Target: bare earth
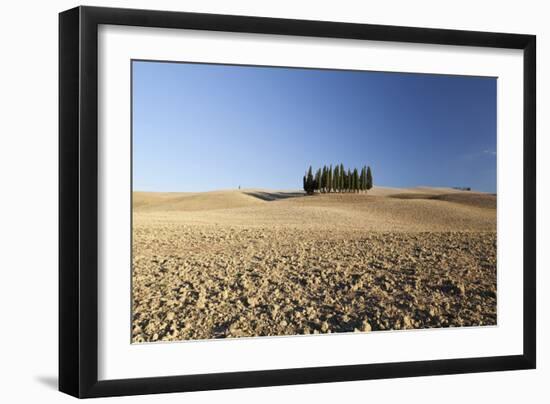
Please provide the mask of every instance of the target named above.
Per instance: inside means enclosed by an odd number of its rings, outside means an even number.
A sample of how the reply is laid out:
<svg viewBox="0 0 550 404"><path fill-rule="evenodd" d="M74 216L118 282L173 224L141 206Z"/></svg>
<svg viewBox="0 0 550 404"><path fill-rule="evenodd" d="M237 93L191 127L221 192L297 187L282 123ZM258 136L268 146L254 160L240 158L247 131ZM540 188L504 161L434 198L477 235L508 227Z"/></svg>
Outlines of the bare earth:
<svg viewBox="0 0 550 404"><path fill-rule="evenodd" d="M431 188L398 189L374 188L367 194L326 194L306 196L299 192L277 192L253 190L194 193L133 193L133 343L250 336L264 336L442 327L495 325L497 320L496 306L496 196L488 194Z"/></svg>

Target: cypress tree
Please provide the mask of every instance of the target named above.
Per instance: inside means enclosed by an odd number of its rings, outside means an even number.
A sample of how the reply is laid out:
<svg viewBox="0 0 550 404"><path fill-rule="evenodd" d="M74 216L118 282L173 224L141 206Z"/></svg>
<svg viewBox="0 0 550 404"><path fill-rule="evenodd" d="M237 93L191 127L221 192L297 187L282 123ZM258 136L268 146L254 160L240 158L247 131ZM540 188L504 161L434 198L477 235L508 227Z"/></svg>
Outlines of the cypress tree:
<svg viewBox="0 0 550 404"><path fill-rule="evenodd" d="M328 166L325 166L325 192L329 192L328 188L329 186L330 178L328 176Z"/></svg>
<svg viewBox="0 0 550 404"><path fill-rule="evenodd" d="M333 175L333 191L336 192L338 191L338 175L339 177L338 170L338 166L337 164L334 168Z"/></svg>
<svg viewBox="0 0 550 404"><path fill-rule="evenodd" d="M312 167L310 166L307 174L306 183L306 192L309 194L313 194L314 184L314 180L312 172Z"/></svg>
<svg viewBox="0 0 550 404"><path fill-rule="evenodd" d="M345 169L343 164L338 164L334 166L332 165L325 165L315 171L315 176L311 165L303 177L303 188L306 193L312 194L316 191L331 193L332 192L362 192L371 189L373 185L372 171L370 167L365 165L359 170L356 168L352 168Z"/></svg>
<svg viewBox="0 0 550 404"><path fill-rule="evenodd" d="M344 192L348 192L348 170L346 170L344 174Z"/></svg>
<svg viewBox="0 0 550 404"><path fill-rule="evenodd" d="M316 173L315 180L314 190L320 190L321 184L321 178L322 172L320 168L319 168Z"/></svg>
<svg viewBox="0 0 550 404"><path fill-rule="evenodd" d="M347 173L345 169L342 178L342 188L343 192L347 192Z"/></svg>
<svg viewBox="0 0 550 404"><path fill-rule="evenodd" d="M373 181L372 172L370 166L367 168L366 181L366 186L367 190L370 190L373 186Z"/></svg>
<svg viewBox="0 0 550 404"><path fill-rule="evenodd" d="M342 174L342 192L346 192L346 186L348 182L346 178L346 171L344 168L344 172Z"/></svg>
<svg viewBox="0 0 550 404"><path fill-rule="evenodd" d="M340 164L340 171L339 169L340 175L340 192L343 192L344 190L344 168L343 164Z"/></svg>
<svg viewBox="0 0 550 404"><path fill-rule="evenodd" d="M333 182L333 187L335 192L337 192L339 189L339 167L337 164L334 169Z"/></svg>
<svg viewBox="0 0 550 404"><path fill-rule="evenodd" d="M325 184L325 191L328 192L328 183L329 179L328 178L328 168L327 166L326 176L327 176Z"/></svg>
<svg viewBox="0 0 550 404"><path fill-rule="evenodd" d="M327 185L328 191L326 192L332 192L333 186L333 172L332 163L328 169L327 176Z"/></svg>
<svg viewBox="0 0 550 404"><path fill-rule="evenodd" d="M337 181L337 186L338 192L341 192L341 170L339 165L337 166L338 170Z"/></svg>

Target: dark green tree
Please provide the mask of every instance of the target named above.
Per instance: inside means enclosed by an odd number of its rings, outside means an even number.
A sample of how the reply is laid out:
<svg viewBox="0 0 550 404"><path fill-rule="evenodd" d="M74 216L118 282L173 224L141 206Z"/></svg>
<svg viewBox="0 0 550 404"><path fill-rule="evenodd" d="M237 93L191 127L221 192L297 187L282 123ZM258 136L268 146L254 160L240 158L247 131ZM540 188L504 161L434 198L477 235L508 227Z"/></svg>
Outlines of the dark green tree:
<svg viewBox="0 0 550 404"><path fill-rule="evenodd" d="M360 178L360 187L359 187L361 191L365 191L366 189L366 168L365 166L361 169Z"/></svg>
<svg viewBox="0 0 550 404"><path fill-rule="evenodd" d="M370 166L367 168L366 181L366 186L367 190L370 190L373 186L373 181L372 172Z"/></svg>
<svg viewBox="0 0 550 404"><path fill-rule="evenodd" d="M327 192L332 192L333 188L333 170L332 163L329 168L327 170L327 188L328 188Z"/></svg>
<svg viewBox="0 0 550 404"><path fill-rule="evenodd" d="M340 164L340 171L339 169L340 175L340 192L343 192L345 188L344 175L345 177L345 170L343 164Z"/></svg>
<svg viewBox="0 0 550 404"><path fill-rule="evenodd" d="M354 168L353 175L353 190L354 192L358 192L359 190L359 176L357 168Z"/></svg>
<svg viewBox="0 0 550 404"><path fill-rule="evenodd" d="M314 186L314 190L320 190L321 186L321 180L322 172L321 168L319 168L316 173Z"/></svg>
<svg viewBox="0 0 550 404"><path fill-rule="evenodd" d="M334 178L336 182L334 189L336 192L340 192L340 165L338 164L337 163L335 168L334 166Z"/></svg>
<svg viewBox="0 0 550 404"><path fill-rule="evenodd" d="M309 194L313 194L314 190L314 180L312 171L312 167L310 166L308 171L307 174L305 187L305 191Z"/></svg>
<svg viewBox="0 0 550 404"><path fill-rule="evenodd" d="M335 192L338 192L339 190L339 165L337 165L334 167L333 180L333 188Z"/></svg>
<svg viewBox="0 0 550 404"><path fill-rule="evenodd" d="M347 192L347 172L344 168L344 171L342 177L342 192Z"/></svg>
<svg viewBox="0 0 550 404"><path fill-rule="evenodd" d="M349 177L348 176L348 171L350 170L345 170L344 177L344 192L348 192L348 185L349 185L348 181Z"/></svg>
<svg viewBox="0 0 550 404"><path fill-rule="evenodd" d="M348 176L346 171L344 168L344 172L342 174L342 192L346 192L348 183Z"/></svg>
<svg viewBox="0 0 550 404"><path fill-rule="evenodd" d="M325 193L336 192L363 192L373 188L373 182L372 171L370 167L365 165L359 170L356 168L352 168L345 169L343 163L333 167L331 163L329 166L325 165L314 172L311 165L303 177L303 188L306 193L311 195L316 191Z"/></svg>

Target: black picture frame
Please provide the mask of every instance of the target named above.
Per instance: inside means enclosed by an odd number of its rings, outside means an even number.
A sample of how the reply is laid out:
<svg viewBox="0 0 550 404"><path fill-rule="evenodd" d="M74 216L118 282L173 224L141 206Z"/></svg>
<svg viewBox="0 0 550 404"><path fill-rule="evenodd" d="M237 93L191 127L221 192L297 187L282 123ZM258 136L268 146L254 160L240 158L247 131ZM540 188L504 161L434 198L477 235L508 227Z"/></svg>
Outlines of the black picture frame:
<svg viewBox="0 0 550 404"><path fill-rule="evenodd" d="M79 398L267 386L481 372L536 368L536 363L536 138L536 36L526 35L344 23L175 12L88 7L77 7L59 14L59 390ZM99 24L187 29L332 38L518 49L523 50L524 69L523 112L524 169L523 300L523 355L506 356L289 369L210 374L204 374L98 381L98 185L98 28Z"/></svg>

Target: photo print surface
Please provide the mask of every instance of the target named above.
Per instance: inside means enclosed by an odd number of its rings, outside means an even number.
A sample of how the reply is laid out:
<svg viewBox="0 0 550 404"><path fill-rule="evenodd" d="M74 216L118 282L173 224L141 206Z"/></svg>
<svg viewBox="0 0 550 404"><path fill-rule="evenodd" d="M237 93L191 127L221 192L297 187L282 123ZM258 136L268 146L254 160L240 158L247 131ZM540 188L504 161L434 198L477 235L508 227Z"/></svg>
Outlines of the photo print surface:
<svg viewBox="0 0 550 404"><path fill-rule="evenodd" d="M244 337L281 336L487 326L497 325L496 155L497 78L483 77L133 60L132 65L132 343Z"/></svg>

